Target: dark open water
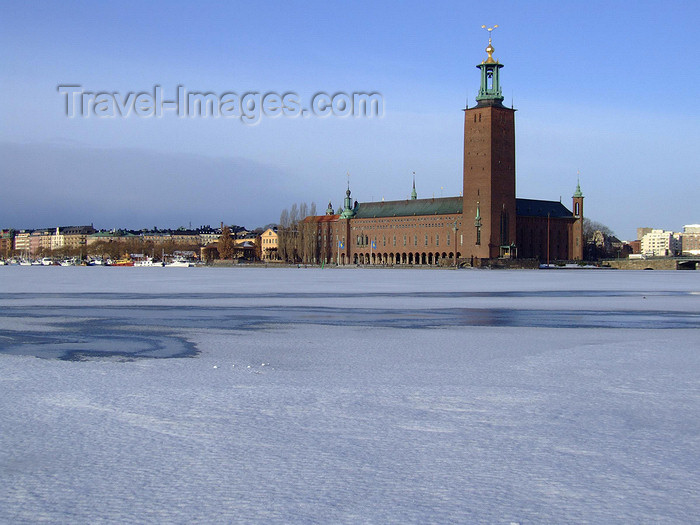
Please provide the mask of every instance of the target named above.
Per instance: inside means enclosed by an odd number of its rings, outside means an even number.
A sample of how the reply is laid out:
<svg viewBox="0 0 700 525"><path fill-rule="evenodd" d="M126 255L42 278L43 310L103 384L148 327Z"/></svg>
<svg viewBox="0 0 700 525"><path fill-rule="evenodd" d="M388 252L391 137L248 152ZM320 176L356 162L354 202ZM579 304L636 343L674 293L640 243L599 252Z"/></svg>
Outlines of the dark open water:
<svg viewBox="0 0 700 525"><path fill-rule="evenodd" d="M421 308L318 306L299 306L299 301L335 301L339 296L334 293L195 293L191 294L175 293L6 293L0 295L0 314L4 320L0 329L0 353L70 360L79 360L110 357L127 359L146 358L176 358L196 356L199 350L187 337L185 331L194 330L261 330L293 324L429 329L460 326L483 327L638 329L700 329L700 312L685 312L658 310L563 310L544 308L475 307ZM694 294L680 292L579 291L466 292L346 293L341 297L386 303L388 299L395 304L420 304L422 299L464 300L490 298L537 299L537 304L547 305L547 300L588 297L604 300L619 298L644 300L648 297L683 298ZM295 305L284 306L291 299Z"/></svg>

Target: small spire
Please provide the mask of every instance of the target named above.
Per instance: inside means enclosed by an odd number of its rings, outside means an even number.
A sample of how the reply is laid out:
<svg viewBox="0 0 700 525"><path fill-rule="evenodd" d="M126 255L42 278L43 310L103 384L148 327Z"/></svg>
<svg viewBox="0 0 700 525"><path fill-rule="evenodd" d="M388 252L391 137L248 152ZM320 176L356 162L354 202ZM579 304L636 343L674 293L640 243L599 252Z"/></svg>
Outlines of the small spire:
<svg viewBox="0 0 700 525"><path fill-rule="evenodd" d="M343 210L340 217L344 219L353 217L355 215L354 210L351 203L352 203L351 198L351 193L349 185L349 172L347 172L348 182L348 186L346 192L346 196L344 200L344 205Z"/></svg>
<svg viewBox="0 0 700 525"><path fill-rule="evenodd" d="M415 186L415 170L413 173L413 186L411 194L411 200L416 200L417 198L417 194Z"/></svg>
<svg viewBox="0 0 700 525"><path fill-rule="evenodd" d="M577 170L577 186L575 192L573 196L575 198L582 198L584 197L581 190L580 185L580 172L581 171Z"/></svg>
<svg viewBox="0 0 700 525"><path fill-rule="evenodd" d="M475 227L481 227L482 224L480 214L480 210L479 201L477 201L476 206L476 215L474 225L475 223Z"/></svg>

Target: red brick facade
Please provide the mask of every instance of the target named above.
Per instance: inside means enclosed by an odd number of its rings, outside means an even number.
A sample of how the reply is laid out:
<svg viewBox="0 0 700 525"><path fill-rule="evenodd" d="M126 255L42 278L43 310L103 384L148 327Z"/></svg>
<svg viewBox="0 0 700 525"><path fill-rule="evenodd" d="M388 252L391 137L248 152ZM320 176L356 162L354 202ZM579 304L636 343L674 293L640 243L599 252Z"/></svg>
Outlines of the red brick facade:
<svg viewBox="0 0 700 525"><path fill-rule="evenodd" d="M463 190L463 208L465 227L464 233L470 257L489 259L501 256L501 246L507 246L516 243L515 152L514 110L497 106L476 107L465 110ZM478 227L474 224L476 219L478 205L482 225Z"/></svg>

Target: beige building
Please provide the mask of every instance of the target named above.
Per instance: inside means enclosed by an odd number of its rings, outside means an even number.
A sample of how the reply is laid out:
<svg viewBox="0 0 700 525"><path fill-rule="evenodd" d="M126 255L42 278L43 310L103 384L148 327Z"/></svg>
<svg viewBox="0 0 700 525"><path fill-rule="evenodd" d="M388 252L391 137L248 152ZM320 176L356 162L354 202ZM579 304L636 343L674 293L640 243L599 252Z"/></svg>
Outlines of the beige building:
<svg viewBox="0 0 700 525"><path fill-rule="evenodd" d="M270 228L261 234L261 252L263 261L278 260L278 235L276 231Z"/></svg>
<svg viewBox="0 0 700 525"><path fill-rule="evenodd" d="M51 235L49 243L49 247L52 251L63 247L65 242L64 235L60 232L60 228L58 226L52 235Z"/></svg>
<svg viewBox="0 0 700 525"><path fill-rule="evenodd" d="M200 244L205 246L214 242L217 242L221 234L214 232L209 233L199 233Z"/></svg>
<svg viewBox="0 0 700 525"><path fill-rule="evenodd" d="M650 232L645 234L641 240L641 253L645 256L668 257L680 254L681 250L681 235L670 230L654 229Z"/></svg>
<svg viewBox="0 0 700 525"><path fill-rule="evenodd" d="M60 229L63 236L63 245L72 249L79 248L86 246L88 236L96 232L92 226L69 226Z"/></svg>
<svg viewBox="0 0 700 525"><path fill-rule="evenodd" d="M24 230L15 233L14 241L14 250L21 254L33 255L31 248L31 232Z"/></svg>

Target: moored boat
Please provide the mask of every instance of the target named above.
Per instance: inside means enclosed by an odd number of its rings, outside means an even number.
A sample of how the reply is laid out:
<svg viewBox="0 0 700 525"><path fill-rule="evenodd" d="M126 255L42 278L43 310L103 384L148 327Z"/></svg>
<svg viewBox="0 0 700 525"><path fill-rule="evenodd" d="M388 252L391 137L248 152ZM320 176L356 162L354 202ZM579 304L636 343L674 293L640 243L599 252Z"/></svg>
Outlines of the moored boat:
<svg viewBox="0 0 700 525"><path fill-rule="evenodd" d="M162 267L164 263L160 262L154 262L153 258L148 256L134 261L134 267Z"/></svg>
<svg viewBox="0 0 700 525"><path fill-rule="evenodd" d="M181 256L176 256L171 259L171 261L165 264L165 267L190 267L194 265L187 259Z"/></svg>
<svg viewBox="0 0 700 525"><path fill-rule="evenodd" d="M129 266L133 267L134 266L134 262L128 254L125 254L125 256L111 263L111 266Z"/></svg>

